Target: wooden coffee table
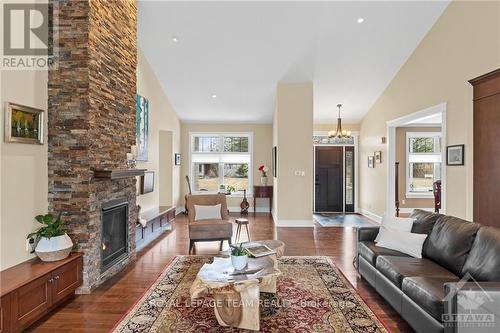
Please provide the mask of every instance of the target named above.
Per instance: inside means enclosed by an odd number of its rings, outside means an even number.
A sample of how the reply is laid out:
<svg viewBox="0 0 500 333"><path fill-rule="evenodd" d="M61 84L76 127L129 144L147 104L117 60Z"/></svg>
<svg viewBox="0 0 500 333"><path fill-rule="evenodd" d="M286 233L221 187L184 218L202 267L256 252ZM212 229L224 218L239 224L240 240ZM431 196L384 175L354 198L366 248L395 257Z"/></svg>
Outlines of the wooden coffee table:
<svg viewBox="0 0 500 333"><path fill-rule="evenodd" d="M260 241L276 251L278 254L259 258L249 258L248 265L243 271L259 270L253 274L243 275L229 275L235 272L232 267L230 257L214 257L213 264L205 264L200 270L190 289L191 298L195 299L210 294L214 297L214 311L218 322L221 326L234 327L258 331L260 327L260 292L276 293L276 279L281 273L278 268L277 257L283 255L284 245L281 241Z"/></svg>

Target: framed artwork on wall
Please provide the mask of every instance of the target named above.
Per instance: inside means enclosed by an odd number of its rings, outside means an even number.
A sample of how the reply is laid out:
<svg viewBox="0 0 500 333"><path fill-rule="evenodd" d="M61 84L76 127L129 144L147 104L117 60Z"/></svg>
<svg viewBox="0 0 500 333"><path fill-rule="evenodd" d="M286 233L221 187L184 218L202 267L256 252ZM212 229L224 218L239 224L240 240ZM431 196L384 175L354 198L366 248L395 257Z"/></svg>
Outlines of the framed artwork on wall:
<svg viewBox="0 0 500 333"><path fill-rule="evenodd" d="M272 150L272 167L273 177L276 178L277 178L277 148L275 145Z"/></svg>
<svg viewBox="0 0 500 333"><path fill-rule="evenodd" d="M368 156L368 168L374 168L374 160L375 160L374 156Z"/></svg>
<svg viewBox="0 0 500 333"><path fill-rule="evenodd" d="M376 151L374 154L375 158L375 162L380 164L381 162L382 164L382 152L380 151Z"/></svg>
<svg viewBox="0 0 500 333"><path fill-rule="evenodd" d="M175 160L174 158L175 164L176 166L180 166L181 164L181 154L179 153L175 153Z"/></svg>
<svg viewBox="0 0 500 333"><path fill-rule="evenodd" d="M144 97L136 94L136 135L137 155L136 160L141 161L148 161L148 142L149 120L149 101Z"/></svg>
<svg viewBox="0 0 500 333"><path fill-rule="evenodd" d="M447 165L452 166L460 166L464 165L464 144L460 144L462 145L457 145L447 146Z"/></svg>
<svg viewBox="0 0 500 333"><path fill-rule="evenodd" d="M5 123L4 136L5 142L10 143L43 144L44 134L44 111L39 109L34 108L13 103L7 103L5 111Z"/></svg>

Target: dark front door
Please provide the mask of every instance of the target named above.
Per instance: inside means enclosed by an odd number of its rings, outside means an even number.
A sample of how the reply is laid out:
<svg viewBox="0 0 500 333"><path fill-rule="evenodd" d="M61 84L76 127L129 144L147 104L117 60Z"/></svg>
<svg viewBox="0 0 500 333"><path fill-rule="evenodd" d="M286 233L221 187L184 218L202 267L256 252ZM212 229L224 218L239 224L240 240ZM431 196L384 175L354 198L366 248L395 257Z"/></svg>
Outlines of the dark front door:
<svg viewBox="0 0 500 333"><path fill-rule="evenodd" d="M315 212L343 212L343 147L331 146L319 146L315 148Z"/></svg>

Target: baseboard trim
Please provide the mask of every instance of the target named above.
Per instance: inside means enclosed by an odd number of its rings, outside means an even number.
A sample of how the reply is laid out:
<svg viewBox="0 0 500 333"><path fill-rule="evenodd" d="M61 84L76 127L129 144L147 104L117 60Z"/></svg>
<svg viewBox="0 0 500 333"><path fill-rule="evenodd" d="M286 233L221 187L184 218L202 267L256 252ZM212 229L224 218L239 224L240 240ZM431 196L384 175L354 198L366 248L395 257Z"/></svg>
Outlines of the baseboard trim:
<svg viewBox="0 0 500 333"><path fill-rule="evenodd" d="M269 213L269 207L257 207L256 213ZM237 213L241 212L241 208L239 207L228 207L229 212L233 213ZM253 213L253 207L250 207L248 211L249 213Z"/></svg>
<svg viewBox="0 0 500 333"><path fill-rule="evenodd" d="M374 213L364 209L360 208L359 209L360 214L378 223L381 223L382 221L382 217Z"/></svg>
<svg viewBox="0 0 500 333"><path fill-rule="evenodd" d="M185 212L185 207L176 207L175 214L176 216L180 214Z"/></svg>
<svg viewBox="0 0 500 333"><path fill-rule="evenodd" d="M275 219L275 226L278 227L314 227L314 221L313 219L309 220L283 220Z"/></svg>
<svg viewBox="0 0 500 333"><path fill-rule="evenodd" d="M411 213L414 211L412 210L418 209L427 211L432 212L434 212L434 208L401 208L399 209L400 213Z"/></svg>

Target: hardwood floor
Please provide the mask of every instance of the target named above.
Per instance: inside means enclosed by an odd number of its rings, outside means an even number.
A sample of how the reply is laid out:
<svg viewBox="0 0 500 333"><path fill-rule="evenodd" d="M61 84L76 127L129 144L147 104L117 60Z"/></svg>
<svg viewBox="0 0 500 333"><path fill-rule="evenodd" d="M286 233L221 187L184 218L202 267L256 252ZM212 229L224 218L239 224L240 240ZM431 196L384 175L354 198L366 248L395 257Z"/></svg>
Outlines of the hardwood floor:
<svg viewBox="0 0 500 333"><path fill-rule="evenodd" d="M181 214L175 219L173 230L161 236L158 240L144 248L138 255L136 262L102 285L89 295L80 295L58 308L45 318L30 328L30 332L109 332L128 310L150 286L175 255L188 255L188 237L187 218ZM310 256L331 256L336 264L356 289L372 310L391 332L413 332L401 318L365 281L358 277L352 264L356 245L356 232L354 228L322 227L318 224L313 228L274 228L271 216L267 214L259 214L255 217L250 213L250 235L252 240L265 239L280 239L286 243L285 255ZM218 252L218 241L196 244L196 254L213 254ZM244 239L247 233L242 232Z"/></svg>

